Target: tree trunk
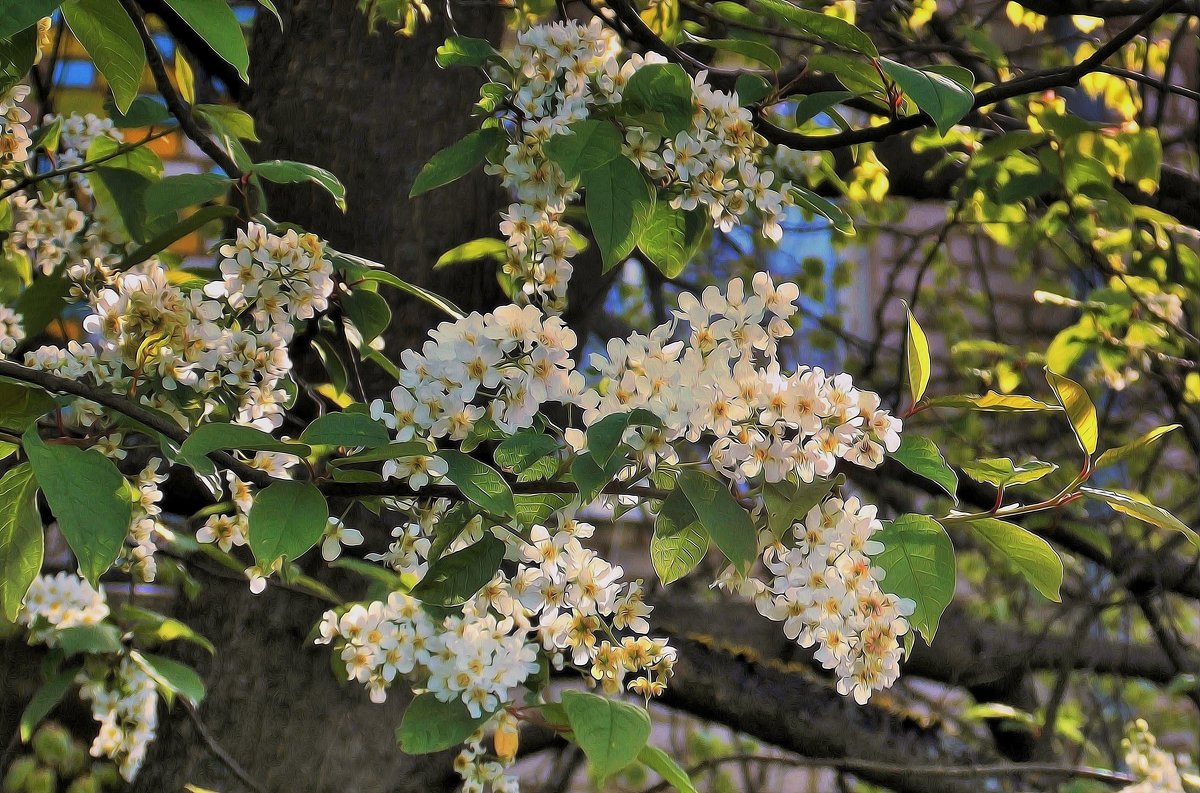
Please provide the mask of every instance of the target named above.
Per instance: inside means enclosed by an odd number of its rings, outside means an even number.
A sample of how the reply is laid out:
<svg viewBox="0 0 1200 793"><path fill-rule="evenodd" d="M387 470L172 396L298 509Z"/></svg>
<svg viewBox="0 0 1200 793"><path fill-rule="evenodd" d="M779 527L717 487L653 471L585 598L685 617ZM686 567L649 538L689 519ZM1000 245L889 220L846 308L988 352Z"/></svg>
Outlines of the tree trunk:
<svg viewBox="0 0 1200 793"><path fill-rule="evenodd" d="M449 31L440 14L409 40L384 27L372 34L353 0L298 0L278 3L283 19L283 34L272 16L263 13L256 22L251 48L251 93L248 105L261 140L256 159L290 159L317 164L335 173L347 187L348 212L341 214L324 191L305 185L266 186L271 216L315 232L339 250L382 262L396 275L442 294L465 308L488 308L502 299L491 264L432 271L437 255L464 241L494 234L502 197L497 181L479 173L411 201L407 196L415 175L432 155L479 125L468 113L478 97L480 74L469 69L439 70L433 53ZM400 753L393 736L408 698L398 685L385 705L371 705L359 685L339 686L330 669L329 650L305 641L326 606L306 596L273 588L256 598L243 582L208 576L200 599L178 606L177 615L214 641L219 651L211 661L194 657L210 688L199 713L214 738L267 790L423 792L444 789L454 784L450 753L416 759ZM230 793L244 788L216 758L192 723L178 710L164 720L159 739L137 783L138 791L178 790L188 782ZM429 305L390 291L395 320L385 339L391 355L417 342L441 317ZM497 40L502 21L497 11L472 9L460 32ZM362 370L369 396L386 396L393 384L376 368ZM358 581L333 579L340 591L353 593Z"/></svg>

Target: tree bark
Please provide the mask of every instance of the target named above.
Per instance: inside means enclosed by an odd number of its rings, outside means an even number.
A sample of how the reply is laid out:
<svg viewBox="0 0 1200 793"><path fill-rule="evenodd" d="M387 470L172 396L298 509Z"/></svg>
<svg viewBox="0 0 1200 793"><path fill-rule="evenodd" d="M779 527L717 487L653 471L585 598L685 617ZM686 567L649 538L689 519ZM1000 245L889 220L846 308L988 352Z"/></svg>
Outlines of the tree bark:
<svg viewBox="0 0 1200 793"><path fill-rule="evenodd" d="M307 185L265 186L270 215L316 233L337 249L384 263L395 275L444 295L464 308L487 308L502 300L491 263L433 272L436 256L463 241L494 234L502 196L497 181L478 172L448 187L410 200L407 194L420 167L435 153L479 125L468 113L478 96L481 75L469 69L440 70L434 63L435 50L448 34L445 18L437 16L409 40L384 27L372 34L353 0L295 0L279 3L284 32L269 14L258 15L251 45L251 93L247 104L261 140L255 159L290 159L316 164L335 173L347 188L348 212L340 213L324 191ZM180 603L176 613L217 645L215 658L193 657L210 690L199 712L213 738L267 790L426 792L453 787L452 751L426 758L401 754L393 736L408 698L398 685L385 705L372 705L359 685L339 686L332 674L328 650L305 640L326 606L313 599L273 589L257 597L250 594L244 581L204 576L205 591L195 603ZM165 721L135 790L144 791L178 790L187 782L231 793L245 788L216 758L195 727L177 708ZM391 354L416 343L442 316L419 300L390 292L395 321L384 337ZM472 9L460 32L497 40L502 22L498 11ZM362 368L368 396L385 397L393 385L379 369ZM359 582L332 577L329 582L344 593Z"/></svg>

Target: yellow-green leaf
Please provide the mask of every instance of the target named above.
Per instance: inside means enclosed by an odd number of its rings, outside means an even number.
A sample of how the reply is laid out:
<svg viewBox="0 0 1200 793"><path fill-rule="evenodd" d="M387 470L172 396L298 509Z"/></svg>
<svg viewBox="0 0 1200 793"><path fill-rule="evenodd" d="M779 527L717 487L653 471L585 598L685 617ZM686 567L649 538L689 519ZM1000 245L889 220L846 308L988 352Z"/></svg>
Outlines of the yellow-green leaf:
<svg viewBox="0 0 1200 793"><path fill-rule="evenodd" d="M968 476L977 481L991 484L998 487L1022 485L1038 480L1058 469L1056 464L1033 459L1016 466L1010 458L985 458L972 462L963 464L962 469Z"/></svg>
<svg viewBox="0 0 1200 793"><path fill-rule="evenodd" d="M1098 439L1098 424L1096 410L1085 389L1073 380L1057 374L1047 369L1046 373L1047 379L1059 402L1067 413L1072 428L1081 448L1090 456L1096 451Z"/></svg>
<svg viewBox="0 0 1200 793"><path fill-rule="evenodd" d="M1123 490L1108 490L1085 486L1080 488L1081 492L1094 499L1102 501L1117 511L1154 526L1182 533L1194 545L1200 547L1200 535L1166 510L1152 503L1140 494Z"/></svg>
<svg viewBox="0 0 1200 793"><path fill-rule="evenodd" d="M1179 423L1157 427L1130 443L1109 449L1102 453L1096 461L1094 467L1099 468L1116 464L1125 460L1155 443L1158 439L1180 427Z"/></svg>
<svg viewBox="0 0 1200 793"><path fill-rule="evenodd" d="M1023 528L1009 522L992 518L985 518L966 523L985 543L1006 558L1013 566L1037 591L1050 600L1057 602L1061 600L1060 592L1064 571L1061 559L1048 542Z"/></svg>
<svg viewBox="0 0 1200 793"><path fill-rule="evenodd" d="M906 353L908 377L910 393L914 404L918 402L924 394L928 384L931 370L931 364L927 338L923 330L910 310L906 307L906 311L908 322L908 330L906 340Z"/></svg>

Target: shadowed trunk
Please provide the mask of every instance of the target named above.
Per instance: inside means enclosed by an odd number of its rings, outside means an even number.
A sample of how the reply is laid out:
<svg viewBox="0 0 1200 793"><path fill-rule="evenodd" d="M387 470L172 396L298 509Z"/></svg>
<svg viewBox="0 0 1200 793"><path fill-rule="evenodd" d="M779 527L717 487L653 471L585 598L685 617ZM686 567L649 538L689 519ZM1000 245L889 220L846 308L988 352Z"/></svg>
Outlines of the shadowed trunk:
<svg viewBox="0 0 1200 793"><path fill-rule="evenodd" d="M450 186L409 201L407 196L415 175L431 155L479 125L469 114L482 77L468 68L443 71L434 64L435 47L449 34L445 20L438 15L409 40L384 27L371 35L353 0L297 0L279 3L284 30L265 12L257 19L251 47L251 93L248 104L262 142L255 153L257 159L290 159L317 164L335 173L347 187L348 213L339 212L326 192L306 185L266 186L271 216L317 233L337 249L381 262L400 277L444 295L465 308L486 308L502 300L491 263L432 272L437 255L464 241L495 234L496 212L503 204L497 181L478 172ZM331 671L329 650L305 641L326 605L303 595L272 588L257 598L249 593L245 582L202 575L206 590L194 604L180 603L175 613L216 643L216 658L192 657L210 687L200 714L212 735L266 790L432 792L452 787L456 779L449 765L454 753L412 758L400 753L393 736L408 698L399 685L384 705L371 705L360 685L339 686ZM178 790L187 782L231 793L245 788L214 756L192 723L177 709L165 721L136 787L142 792ZM419 340L441 317L428 305L389 289L395 321L385 336L390 357ZM502 25L499 13L475 9L460 32L497 40ZM368 396L386 396L394 383L377 368L362 369ZM357 597L362 583L335 576L326 580L340 591Z"/></svg>

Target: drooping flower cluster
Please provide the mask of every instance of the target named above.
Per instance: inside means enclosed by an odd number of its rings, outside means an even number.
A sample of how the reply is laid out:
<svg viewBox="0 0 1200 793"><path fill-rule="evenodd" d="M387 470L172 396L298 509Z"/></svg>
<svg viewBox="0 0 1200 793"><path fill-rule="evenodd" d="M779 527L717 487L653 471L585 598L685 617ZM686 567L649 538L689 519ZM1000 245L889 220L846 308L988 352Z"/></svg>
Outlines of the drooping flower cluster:
<svg viewBox="0 0 1200 793"><path fill-rule="evenodd" d="M433 331L420 353L410 349L402 352L400 384L392 392L389 406L379 399L371 405L371 414L395 431L396 441L445 438L460 442L484 416L507 434L531 425L540 406L547 401L569 402L582 387L582 376L572 372L570 353L576 343L576 336L558 317L544 316L537 307L508 305L487 314L474 313L454 322L444 322ZM436 458L416 456L385 464L384 475L405 478L416 489L445 472Z"/></svg>
<svg viewBox="0 0 1200 793"><path fill-rule="evenodd" d="M1122 741L1122 745L1125 750L1125 761L1131 773L1141 781L1123 788L1119 793L1184 793L1183 779L1172 755L1158 747L1156 738L1150 731L1146 721L1139 719L1128 726L1126 737Z"/></svg>
<svg viewBox="0 0 1200 793"><path fill-rule="evenodd" d="M792 542L787 545L770 540L763 553L763 563L772 576L755 597L757 609L766 617L784 623L784 633L803 647L819 646L815 658L838 676L838 691L864 704L874 691L890 687L899 676L900 639L909 629L906 617L913 612L914 603L883 592L878 585L884 573L872 565L870 557L884 548L872 535L882 528L874 506L861 504L856 497L845 500L829 497L792 526Z"/></svg>
<svg viewBox="0 0 1200 793"><path fill-rule="evenodd" d="M708 458L720 473L736 483L762 476L766 482L779 482L793 473L806 483L831 474L838 457L872 469L899 446L900 421L881 408L878 395L855 388L848 374L829 377L822 370L803 367L790 375L782 372L775 357L777 340L792 334L787 320L794 312L798 291L794 284L774 285L767 273L758 273L748 295L740 279L731 281L726 292L708 286L700 299L686 293L680 296L676 316L691 328L687 342L671 341L676 323L666 323L645 336L635 333L626 340L609 341L607 355L593 354L591 363L608 383L603 393L591 389L579 397L588 426L606 415L644 407L662 419L663 428L642 433L643 456L670 454L668 444L682 438L693 441L713 436Z"/></svg>
<svg viewBox="0 0 1200 793"><path fill-rule="evenodd" d="M25 123L30 120L29 113L20 105L28 95L30 88L25 85L16 85L0 96L0 168L22 163L28 158L31 142Z"/></svg>
<svg viewBox="0 0 1200 793"><path fill-rule="evenodd" d="M0 355L7 355L13 353L21 341L26 337L22 324L22 316L7 306L0 305Z"/></svg>
<svg viewBox="0 0 1200 793"><path fill-rule="evenodd" d="M507 86L507 103L513 115L504 161L487 168L515 193L517 200L502 216L501 232L508 238L509 258L503 271L513 279L526 299L541 302L550 310L562 310L576 250L560 217L575 194L578 179L568 179L546 153L545 144L557 136L573 134L570 125L599 114L621 125L623 152L659 189L660 198L680 210L704 209L715 226L727 231L755 208L761 217L763 234L776 241L781 238L784 209L791 200L788 183L773 186L774 174L757 166L765 141L754 132L750 112L739 105L738 95L711 89L703 72L691 80L692 117L687 128L667 136L645 121L630 120L608 111L618 105L630 80L646 65L666 64L666 59L655 53L619 60L620 46L615 36L594 17L588 25L557 23L534 26L518 34L516 45L506 55L507 65L495 68L494 78Z"/></svg>
<svg viewBox="0 0 1200 793"><path fill-rule="evenodd" d="M29 629L30 640L52 646L56 643L55 631L68 628L98 624L106 618L110 612L102 591L93 588L89 582L80 577L61 572L55 575L42 575L35 578L25 596L18 620Z"/></svg>
<svg viewBox="0 0 1200 793"><path fill-rule="evenodd" d="M676 656L664 641L647 639L649 607L642 600L641 582L622 583L622 571L580 544L593 533L592 525L564 517L556 530L535 524L526 540L509 531L495 533L505 539L508 554L520 560L511 576L501 570L463 607L463 612L435 620L409 595L394 593L384 602L353 606L342 615L330 610L322 622L320 644L335 641L349 677L365 684L375 701L382 701L395 676L411 676L443 701L461 699L474 716L492 712L508 700L508 692L536 671L539 646L559 666L568 661L581 668L611 694L627 688L647 697L662 692ZM436 517L428 529L417 523L404 528L390 551L375 558L403 571L427 570L428 539L405 541L436 529ZM460 550L480 541L484 534L477 519L448 550ZM616 641L617 632L629 634ZM626 685L628 674L636 677Z"/></svg>
<svg viewBox="0 0 1200 793"><path fill-rule="evenodd" d="M81 672L80 698L90 703L93 718L99 723L99 731L90 748L93 757L109 757L117 763L121 774L128 781L132 781L141 767L147 751L156 734L159 697L156 683L143 667L131 657L125 655L116 664L93 676Z"/></svg>
<svg viewBox="0 0 1200 793"><path fill-rule="evenodd" d="M154 553L156 548L155 539L164 529L159 519L162 510L159 504L163 496L158 486L166 481L168 474L159 471L162 461L158 458L151 458L147 465L132 481L134 495L133 514L128 536L118 563L125 569L142 581L151 582L155 580L157 568ZM115 448L120 449L119 439Z"/></svg>
<svg viewBox="0 0 1200 793"><path fill-rule="evenodd" d="M199 419L223 402L238 422L270 430L280 425L287 396L281 384L292 368L286 345L293 335L292 319L306 319L325 308L333 287L332 266L316 236L289 231L283 235L269 234L262 225L252 224L234 242L221 248L223 281L209 283L204 290L183 288L172 283L164 266L154 260L122 272L114 272L98 260L72 265L68 274L78 283L91 311L82 324L97 342L43 347L26 355L26 364L74 379L87 379L125 393L136 393L142 402L177 416L183 424Z"/></svg>

